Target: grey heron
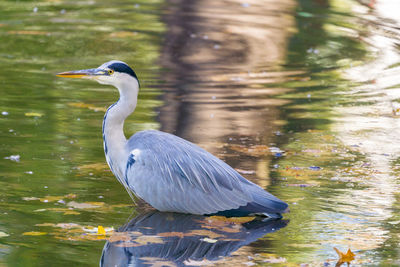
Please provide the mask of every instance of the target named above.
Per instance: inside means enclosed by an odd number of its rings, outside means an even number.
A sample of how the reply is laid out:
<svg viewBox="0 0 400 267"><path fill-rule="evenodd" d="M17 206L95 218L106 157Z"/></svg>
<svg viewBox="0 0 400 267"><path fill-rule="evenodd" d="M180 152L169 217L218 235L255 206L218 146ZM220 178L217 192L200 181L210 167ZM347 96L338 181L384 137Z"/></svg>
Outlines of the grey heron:
<svg viewBox="0 0 400 267"><path fill-rule="evenodd" d="M288 212L288 205L263 189L259 186L243 177L229 165L193 143L171 134L155 130L147 130L138 132L126 140L123 130L124 121L135 110L140 85L136 74L125 62L113 60L105 63L97 68L58 73L56 76L70 78L84 78L94 80L102 84L112 85L118 89L120 96L119 100L108 108L103 120L103 142L106 160L112 172L132 197L132 193L158 210L203 215L241 216L260 215L276 218L281 218L281 213Z"/></svg>

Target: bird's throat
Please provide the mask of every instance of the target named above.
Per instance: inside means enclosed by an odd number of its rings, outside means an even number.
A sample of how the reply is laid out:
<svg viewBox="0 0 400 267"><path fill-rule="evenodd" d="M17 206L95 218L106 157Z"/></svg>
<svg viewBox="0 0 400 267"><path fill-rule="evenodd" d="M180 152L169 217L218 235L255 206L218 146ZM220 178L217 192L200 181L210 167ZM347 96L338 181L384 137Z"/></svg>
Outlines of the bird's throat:
<svg viewBox="0 0 400 267"><path fill-rule="evenodd" d="M120 90L120 99L115 103L109 107L104 117L103 126L103 142L106 159L109 166L114 174L121 183L124 178L124 172L129 153L126 148L127 142L123 129L125 120L135 109L137 101L137 91L132 90L130 91L124 91Z"/></svg>

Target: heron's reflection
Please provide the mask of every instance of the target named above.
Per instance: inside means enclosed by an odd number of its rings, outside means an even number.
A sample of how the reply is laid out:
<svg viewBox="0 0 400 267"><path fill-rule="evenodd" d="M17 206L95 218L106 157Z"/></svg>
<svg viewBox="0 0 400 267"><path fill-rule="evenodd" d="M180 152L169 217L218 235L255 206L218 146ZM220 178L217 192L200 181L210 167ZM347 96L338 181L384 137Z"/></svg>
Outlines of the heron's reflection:
<svg viewBox="0 0 400 267"><path fill-rule="evenodd" d="M266 220L256 219L245 222L239 218L235 220L222 217L213 217L152 211L135 217L128 223L113 234L104 246L99 266L135 266L150 265L172 266L191 265L191 262L196 262L204 260L211 261L219 260L237 250L241 247L255 241L266 234L274 232L286 226L287 221L279 220Z"/></svg>

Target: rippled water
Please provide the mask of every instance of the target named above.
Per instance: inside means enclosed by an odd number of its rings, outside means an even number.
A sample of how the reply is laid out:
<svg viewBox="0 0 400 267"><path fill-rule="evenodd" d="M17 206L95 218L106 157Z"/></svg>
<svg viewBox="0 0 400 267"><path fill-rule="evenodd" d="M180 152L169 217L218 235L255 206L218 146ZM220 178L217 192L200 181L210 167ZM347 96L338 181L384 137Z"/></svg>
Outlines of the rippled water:
<svg viewBox="0 0 400 267"><path fill-rule="evenodd" d="M168 265L287 265L334 266L339 258L334 249L346 252L349 247L356 255L351 265L398 265L399 222L398 183L400 163L399 83L397 77L400 73L398 4L394 1L288 1L242 2L233 0L221 1L171 1L169 5L159 1L82 1L0 2L0 113L0 263L6 266L63 266L98 265L100 258L104 266L123 265L128 263ZM223 159L244 175L290 204L291 212L280 222L245 221L144 211L132 202L108 169L104 159L101 140L101 123L104 111L118 97L115 89L86 81L62 80L53 75L60 71L95 67L111 59L121 59L133 66L142 83L138 109L126 122L125 130L129 135L141 129L160 129L174 133L198 144Z"/></svg>

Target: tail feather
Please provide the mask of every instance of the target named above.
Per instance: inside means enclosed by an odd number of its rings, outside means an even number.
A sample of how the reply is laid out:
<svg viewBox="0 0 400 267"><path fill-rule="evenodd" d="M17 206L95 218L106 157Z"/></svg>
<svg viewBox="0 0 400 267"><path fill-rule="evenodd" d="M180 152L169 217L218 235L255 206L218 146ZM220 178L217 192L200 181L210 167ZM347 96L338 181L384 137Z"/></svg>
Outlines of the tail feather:
<svg viewBox="0 0 400 267"><path fill-rule="evenodd" d="M258 215L265 216L273 218L282 218L281 213L289 212L288 204L262 189L262 188L258 186L253 187L249 188L254 200L250 202L245 205L235 209L221 211L211 215L216 215L230 217L240 217L252 215Z"/></svg>

